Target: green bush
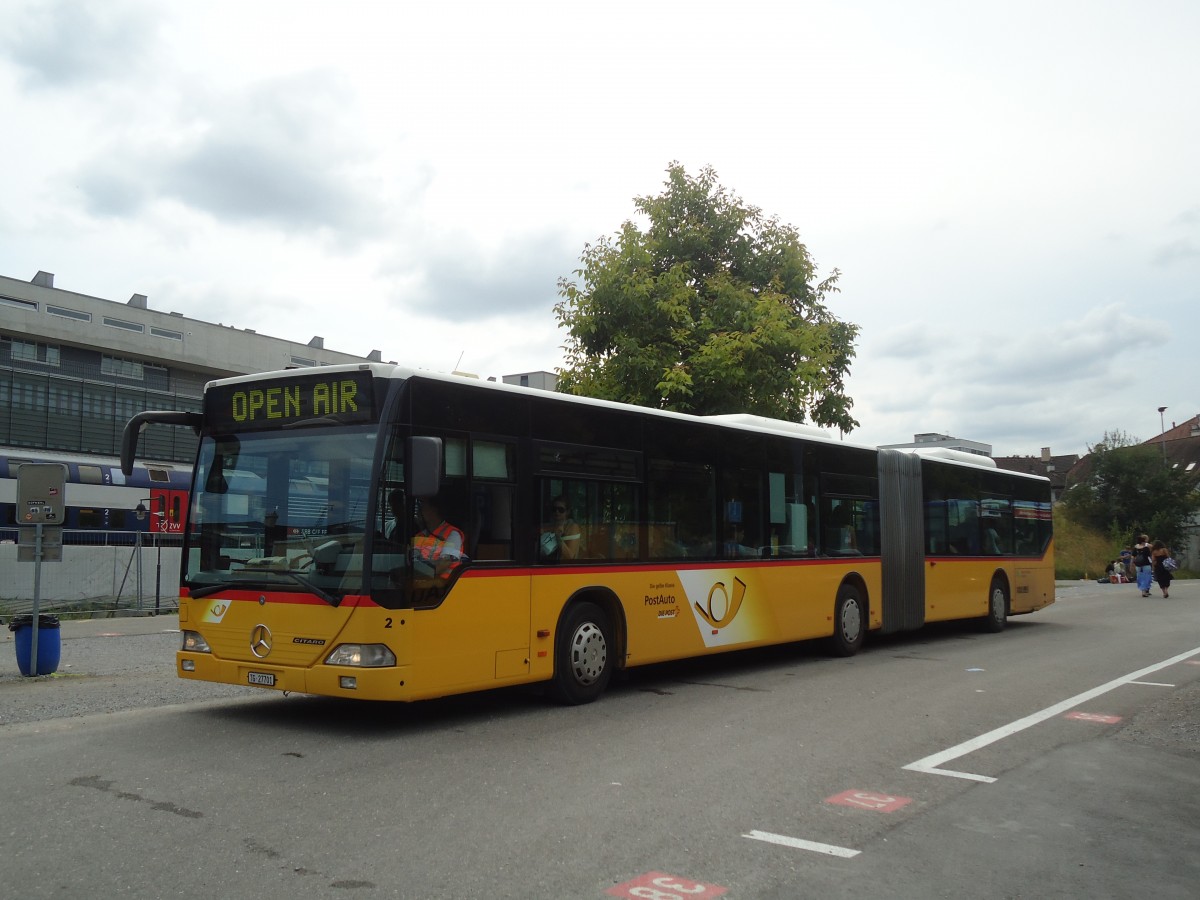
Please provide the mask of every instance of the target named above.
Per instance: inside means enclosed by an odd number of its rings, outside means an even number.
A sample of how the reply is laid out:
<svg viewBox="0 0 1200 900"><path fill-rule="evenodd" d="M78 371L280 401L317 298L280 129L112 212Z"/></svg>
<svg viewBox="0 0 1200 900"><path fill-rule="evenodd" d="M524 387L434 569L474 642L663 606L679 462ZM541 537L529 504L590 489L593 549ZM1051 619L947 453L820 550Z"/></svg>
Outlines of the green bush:
<svg viewBox="0 0 1200 900"><path fill-rule="evenodd" d="M1054 513L1055 553L1055 576L1057 580L1094 580L1103 576L1108 565L1118 557L1123 545L1109 536L1072 521L1061 507L1056 507Z"/></svg>
<svg viewBox="0 0 1200 900"><path fill-rule="evenodd" d="M1073 521L1061 505L1054 510L1055 556L1055 580L1096 580L1105 575L1108 565L1120 556L1120 551L1128 545L1132 550L1132 543L1112 534L1105 534ZM1179 568L1174 574L1176 579L1190 579L1198 577L1194 571Z"/></svg>

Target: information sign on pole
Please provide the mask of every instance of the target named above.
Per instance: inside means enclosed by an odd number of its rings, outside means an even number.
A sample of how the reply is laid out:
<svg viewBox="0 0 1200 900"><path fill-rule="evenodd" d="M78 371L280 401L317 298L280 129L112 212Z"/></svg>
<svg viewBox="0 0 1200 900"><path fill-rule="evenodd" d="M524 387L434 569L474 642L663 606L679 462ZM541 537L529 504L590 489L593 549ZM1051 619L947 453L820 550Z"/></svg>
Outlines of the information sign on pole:
<svg viewBox="0 0 1200 900"><path fill-rule="evenodd" d="M66 466L58 463L23 463L18 472L17 523L21 528L18 544L18 562L44 562L61 561L62 544L61 539L62 525L65 520L65 496ZM39 525L43 528L24 528Z"/></svg>
<svg viewBox="0 0 1200 900"><path fill-rule="evenodd" d="M18 524L22 526L40 524L61 526L65 516L65 494L66 466L59 463L23 463L18 472Z"/></svg>
<svg viewBox="0 0 1200 900"><path fill-rule="evenodd" d="M46 560L45 531L50 527L54 532L55 555L52 560L61 561L61 527L65 517L65 496L66 468L64 464L24 463L18 471L17 519L23 533L34 530L33 546L28 549L24 540L18 548L18 561L32 560L34 564L34 585L31 615L30 656L30 672L34 677L39 674L40 579L42 562ZM32 550L32 557L23 555L26 549Z"/></svg>

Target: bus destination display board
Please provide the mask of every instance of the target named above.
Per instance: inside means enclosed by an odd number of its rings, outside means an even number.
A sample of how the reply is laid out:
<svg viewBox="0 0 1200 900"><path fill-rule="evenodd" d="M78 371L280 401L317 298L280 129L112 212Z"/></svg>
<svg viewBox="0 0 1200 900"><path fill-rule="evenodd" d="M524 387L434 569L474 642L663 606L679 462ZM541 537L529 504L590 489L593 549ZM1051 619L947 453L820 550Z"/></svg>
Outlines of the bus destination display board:
<svg viewBox="0 0 1200 900"><path fill-rule="evenodd" d="M205 424L209 431L223 432L259 429L308 424L353 424L373 421L375 417L372 376L369 371L280 376L209 388L205 395Z"/></svg>

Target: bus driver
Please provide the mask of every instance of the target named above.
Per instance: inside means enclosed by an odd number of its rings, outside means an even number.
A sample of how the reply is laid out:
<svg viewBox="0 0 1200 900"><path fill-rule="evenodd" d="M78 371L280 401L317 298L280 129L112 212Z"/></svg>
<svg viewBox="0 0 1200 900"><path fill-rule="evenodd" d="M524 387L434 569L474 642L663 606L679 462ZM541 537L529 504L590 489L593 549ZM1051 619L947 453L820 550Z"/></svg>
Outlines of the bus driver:
<svg viewBox="0 0 1200 900"><path fill-rule="evenodd" d="M444 580L449 579L450 572L460 564L463 556L464 536L461 530L447 522L442 515L438 498L430 497L418 501L418 516L421 527L413 536L412 555L416 575L428 577L435 576Z"/></svg>

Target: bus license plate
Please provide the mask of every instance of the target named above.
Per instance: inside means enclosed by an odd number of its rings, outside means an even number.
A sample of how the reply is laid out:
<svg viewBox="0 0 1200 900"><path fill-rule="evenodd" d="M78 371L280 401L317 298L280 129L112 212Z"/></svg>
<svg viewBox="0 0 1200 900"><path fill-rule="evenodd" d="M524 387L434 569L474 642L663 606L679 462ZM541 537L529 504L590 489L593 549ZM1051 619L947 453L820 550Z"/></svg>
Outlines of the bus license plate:
<svg viewBox="0 0 1200 900"><path fill-rule="evenodd" d="M268 673L249 672L247 676L249 685L275 686L275 675Z"/></svg>

